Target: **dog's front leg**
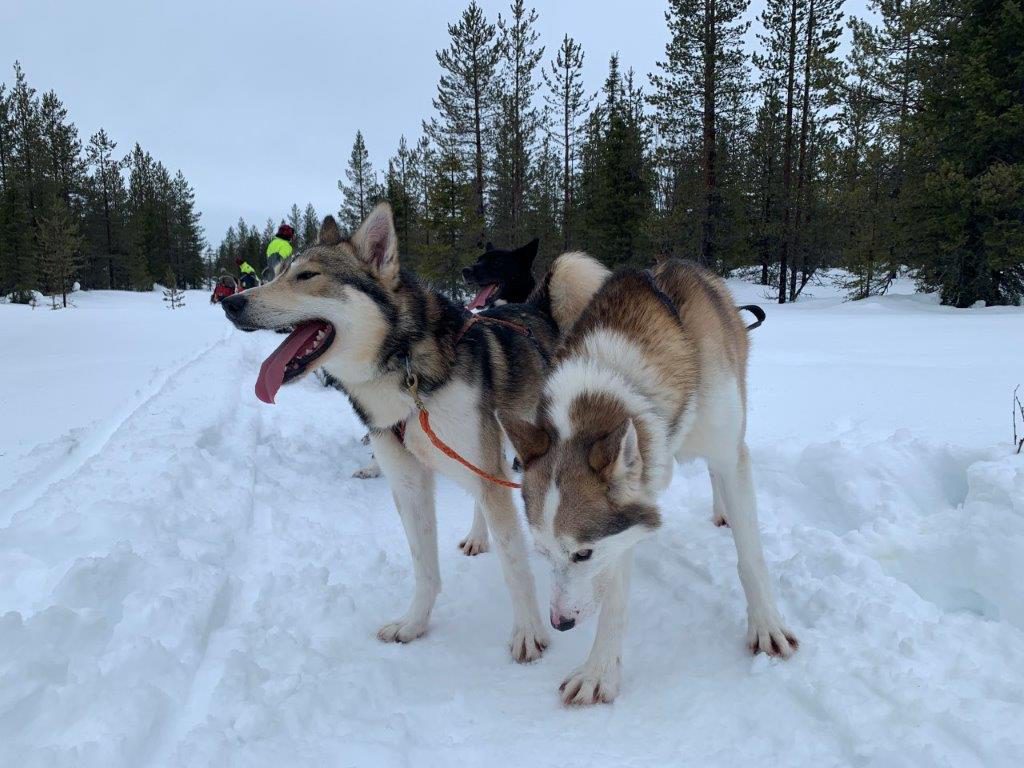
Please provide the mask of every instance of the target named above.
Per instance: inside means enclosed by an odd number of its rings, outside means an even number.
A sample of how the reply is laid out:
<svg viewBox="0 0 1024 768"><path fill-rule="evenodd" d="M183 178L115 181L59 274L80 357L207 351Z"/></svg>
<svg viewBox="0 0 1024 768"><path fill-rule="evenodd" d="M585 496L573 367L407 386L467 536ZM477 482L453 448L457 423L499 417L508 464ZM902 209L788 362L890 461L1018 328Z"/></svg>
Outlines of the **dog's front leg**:
<svg viewBox="0 0 1024 768"><path fill-rule="evenodd" d="M438 554L433 473L405 448L391 432L372 437L374 452L392 489L393 497L407 535L416 583L414 597L405 615L400 619L384 625L378 632L378 637L385 642L410 642L425 633L433 606L441 588Z"/></svg>
<svg viewBox="0 0 1024 768"><path fill-rule="evenodd" d="M542 619L538 606L534 581L529 562L523 534L518 522L516 509L510 490L484 481L480 500L499 555L504 576L512 599L514 624L510 645L513 658L520 663L530 662L539 658L549 643L549 636Z"/></svg>
<svg viewBox="0 0 1024 768"><path fill-rule="evenodd" d="M459 548L462 553L468 556L474 556L488 551L489 547L487 522L480 502L476 502L474 506L474 516L472 526L468 534L459 543Z"/></svg>
<svg viewBox="0 0 1024 768"><path fill-rule="evenodd" d="M747 644L753 653L762 652L787 658L799 647L795 635L785 626L776 604L765 560L758 526L755 496L747 447L741 442L735 460L712 461L711 472L719 478L724 497L725 515L732 532L738 556L738 571L748 604L748 627Z"/></svg>
<svg viewBox="0 0 1024 768"><path fill-rule="evenodd" d="M594 643L586 662L563 681L560 690L563 704L586 705L604 702L609 703L616 698L620 687L622 645L626 624L629 584L634 550L630 549L622 555L603 598Z"/></svg>

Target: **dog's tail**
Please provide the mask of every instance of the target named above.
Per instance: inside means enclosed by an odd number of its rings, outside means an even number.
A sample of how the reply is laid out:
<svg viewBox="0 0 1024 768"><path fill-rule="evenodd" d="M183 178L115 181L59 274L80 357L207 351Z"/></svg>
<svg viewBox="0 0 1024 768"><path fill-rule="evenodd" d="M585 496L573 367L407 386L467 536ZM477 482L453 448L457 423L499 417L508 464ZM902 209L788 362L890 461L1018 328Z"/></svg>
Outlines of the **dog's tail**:
<svg viewBox="0 0 1024 768"><path fill-rule="evenodd" d="M762 324L766 318L766 314L760 306L756 305L745 305L737 308L740 311L747 311L754 315L757 318L755 322L746 326L747 331L755 329L762 325Z"/></svg>
<svg viewBox="0 0 1024 768"><path fill-rule="evenodd" d="M561 255L553 261L550 269L542 282L527 301L553 318L560 336L564 336L572 327L590 301L612 272L594 258L583 252L570 252Z"/></svg>

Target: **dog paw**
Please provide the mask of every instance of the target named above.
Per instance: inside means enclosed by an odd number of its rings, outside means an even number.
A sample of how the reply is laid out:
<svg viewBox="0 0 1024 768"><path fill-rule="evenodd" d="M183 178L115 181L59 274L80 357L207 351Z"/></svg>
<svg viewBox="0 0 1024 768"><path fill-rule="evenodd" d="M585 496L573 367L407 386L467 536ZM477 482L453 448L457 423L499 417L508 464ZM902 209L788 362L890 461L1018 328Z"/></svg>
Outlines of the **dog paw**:
<svg viewBox="0 0 1024 768"><path fill-rule="evenodd" d="M550 643L550 638L545 630L536 628L515 628L510 643L510 648L513 659L518 663L528 663L538 660Z"/></svg>
<svg viewBox="0 0 1024 768"><path fill-rule="evenodd" d="M427 620L419 621L402 619L387 624L380 628L377 634L378 639L387 643L408 643L420 637L427 631Z"/></svg>
<svg viewBox="0 0 1024 768"><path fill-rule="evenodd" d="M621 673L621 665L619 659L603 664L592 664L588 662L568 676L561 684L559 688L561 699L564 705L582 706L603 703L610 703L618 696Z"/></svg>
<svg viewBox="0 0 1024 768"><path fill-rule="evenodd" d="M371 464L361 468L354 472L352 476L353 478L362 479L370 479L379 478L381 475L381 470L379 466L375 464Z"/></svg>
<svg viewBox="0 0 1024 768"><path fill-rule="evenodd" d="M461 552L467 556L475 556L489 551L489 542L486 533L481 537L471 532L466 538L459 542L458 546Z"/></svg>
<svg viewBox="0 0 1024 768"><path fill-rule="evenodd" d="M762 652L770 656L788 658L798 650L799 643L795 635L783 625L781 618L769 619L760 619L748 618L747 647L754 654Z"/></svg>

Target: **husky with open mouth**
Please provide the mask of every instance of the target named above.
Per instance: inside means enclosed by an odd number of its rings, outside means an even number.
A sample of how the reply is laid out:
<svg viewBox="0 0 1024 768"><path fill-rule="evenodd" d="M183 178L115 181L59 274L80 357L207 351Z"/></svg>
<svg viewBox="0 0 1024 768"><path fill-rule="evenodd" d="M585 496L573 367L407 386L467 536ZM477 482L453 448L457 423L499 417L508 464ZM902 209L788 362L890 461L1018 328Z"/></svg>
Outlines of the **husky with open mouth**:
<svg viewBox="0 0 1024 768"><path fill-rule="evenodd" d="M532 272L533 263L538 253L539 239L534 239L527 244L512 250L495 249L488 242L486 251L471 265L462 270L464 281L477 292L467 307L471 310L484 309L511 303L524 303L532 295L536 285Z"/></svg>
<svg viewBox="0 0 1024 768"><path fill-rule="evenodd" d="M532 576L511 490L499 481L509 478L504 435L495 414L499 411L534 420L543 376L561 329L568 328L605 279L607 271L591 258L576 253L560 257L530 303L500 307L477 315L488 319L471 322L467 311L400 268L397 239L390 206L379 203L350 239L343 238L333 218L325 218L316 244L297 255L273 282L222 301L227 317L242 330L295 328L263 364L256 382L256 396L271 404L282 386L321 366L332 376L370 432L373 449L388 480L409 541L416 584L412 602L403 616L384 625L377 635L384 641L408 642L424 634L440 587L434 496L434 473L439 471L465 488L474 498L482 530L470 534L485 537L492 531L513 606L512 655L517 662L529 662L540 656L550 640L538 608ZM466 463L439 449L435 439Z"/></svg>

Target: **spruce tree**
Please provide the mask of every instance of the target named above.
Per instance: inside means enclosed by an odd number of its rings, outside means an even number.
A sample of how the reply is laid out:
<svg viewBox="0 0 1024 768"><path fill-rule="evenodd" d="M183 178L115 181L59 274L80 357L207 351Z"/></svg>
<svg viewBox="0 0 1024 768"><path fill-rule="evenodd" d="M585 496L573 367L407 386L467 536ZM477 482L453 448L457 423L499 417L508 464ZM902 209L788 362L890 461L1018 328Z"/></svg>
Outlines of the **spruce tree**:
<svg viewBox="0 0 1024 768"><path fill-rule="evenodd" d="M584 120L595 96L587 94L583 81L584 53L580 44L566 33L549 70L541 70L548 89L545 99L550 109L551 120L546 121L550 137L561 150L561 173L560 177L561 195L560 218L563 248L569 251L573 242L573 211L575 204L576 170L583 134Z"/></svg>
<svg viewBox="0 0 1024 768"><path fill-rule="evenodd" d="M341 226L350 233L355 232L370 211L378 196L376 178L361 131L357 131L345 175L348 183L338 180L338 187L343 196L343 202L339 214Z"/></svg>
<svg viewBox="0 0 1024 768"><path fill-rule="evenodd" d="M92 171L89 188L91 195L90 218L95 222L94 247L100 261L104 261L108 289L117 287L115 272L116 255L122 233L122 215L124 202L124 184L121 175L121 162L113 157L117 144L101 129L90 137L86 150L86 160Z"/></svg>
<svg viewBox="0 0 1024 768"><path fill-rule="evenodd" d="M500 92L495 146L493 222L494 228L492 238L511 247L526 239L526 197L531 178L533 156L539 137L540 115L533 99L540 85L534 74L543 56L544 47L538 45L539 34L536 30L537 14L534 9L527 10L524 0L514 0L510 6L511 14L507 20L499 15L498 22L501 68L498 88Z"/></svg>
<svg viewBox="0 0 1024 768"><path fill-rule="evenodd" d="M317 240L320 224L320 219L312 203L307 203L302 216L301 243L303 248L313 245Z"/></svg>
<svg viewBox="0 0 1024 768"><path fill-rule="evenodd" d="M991 304L1016 304L1024 297L1024 110L1021 74L1024 70L1024 10L1019 0L942 0L943 19L937 24L929 48L921 92L922 108L913 119L915 184L907 222L913 226L912 253L922 287L940 292L943 303L966 308L981 300Z"/></svg>
<svg viewBox="0 0 1024 768"><path fill-rule="evenodd" d="M750 22L743 20L750 0L671 0L665 16L671 36L664 61L657 62L661 73L649 76L655 90L650 99L656 110L659 131L669 150L667 156L676 163L692 165L690 148L699 146L700 192L700 233L697 253L701 263L716 268L722 259L723 231L727 225L722 188L723 181L740 178L738 173L723 173L722 147L738 146L750 90L743 41Z"/></svg>
<svg viewBox="0 0 1024 768"><path fill-rule="evenodd" d="M581 195L581 245L610 266L625 264L642 265L651 254L644 237L651 208L653 184L648 161L648 132L643 110L643 95L633 82L632 70L622 77L617 54L611 57L607 76L603 88L604 100L591 113L582 155L580 191Z"/></svg>
<svg viewBox="0 0 1024 768"><path fill-rule="evenodd" d="M82 241L77 221L63 200L58 195L49 206L50 213L45 217L41 218L38 235L39 248L38 257L46 290L55 298L60 294L63 307L67 308L67 296L83 266L81 250Z"/></svg>
<svg viewBox="0 0 1024 768"><path fill-rule="evenodd" d="M459 164L472 169L476 216L481 225L480 238L485 237L484 225L487 215L486 177L487 173L487 153L492 137L495 118L492 91L493 82L499 58L499 48L495 43L496 27L489 23L476 0L472 0L457 23L447 25L451 40L448 47L435 53L442 72L433 106L438 114L424 123L424 130L436 146L458 153Z"/></svg>
<svg viewBox="0 0 1024 768"><path fill-rule="evenodd" d="M302 245L302 213L297 204L293 204L290 209L287 222L292 228L294 233L291 243L294 249L298 250Z"/></svg>

